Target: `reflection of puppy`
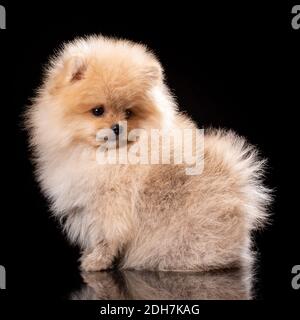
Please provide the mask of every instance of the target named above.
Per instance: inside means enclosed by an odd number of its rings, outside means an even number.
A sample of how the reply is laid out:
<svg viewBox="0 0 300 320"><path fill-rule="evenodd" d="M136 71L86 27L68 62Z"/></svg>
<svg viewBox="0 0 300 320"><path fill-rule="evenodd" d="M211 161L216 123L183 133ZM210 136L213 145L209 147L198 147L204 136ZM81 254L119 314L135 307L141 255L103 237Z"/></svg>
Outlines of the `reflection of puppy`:
<svg viewBox="0 0 300 320"><path fill-rule="evenodd" d="M231 132L211 131L205 135L204 169L201 175L186 175L185 164L125 165L98 164L95 160L95 150L102 143L94 138L99 129L112 128L113 134L119 135L122 130L118 122L127 120L128 131L138 127L144 129L159 128L167 132L172 129L183 128L196 129L195 125L187 116L180 113L163 80L162 68L155 56L143 46L126 41L109 39L100 36L77 40L67 45L49 65L44 82L33 104L26 113L26 124L30 131L30 142L35 152L38 179L44 192L51 202L54 214L61 219L71 241L78 243L82 249L82 269L89 271L109 269L115 258L119 258L119 266L125 268L171 270L206 270L234 265L249 257L250 233L264 221L268 194L260 182L262 163L257 160L256 153L244 140Z"/></svg>
<svg viewBox="0 0 300 320"><path fill-rule="evenodd" d="M213 299L230 300L240 300L251 299L251 275L248 270L236 269L223 271L202 273L188 272L160 272L123 270L125 271L107 272L83 273L82 275L86 285L79 291L72 294L70 299L77 300L134 300L138 299L147 300L171 300L178 299L183 300L187 299L198 300L209 300Z"/></svg>

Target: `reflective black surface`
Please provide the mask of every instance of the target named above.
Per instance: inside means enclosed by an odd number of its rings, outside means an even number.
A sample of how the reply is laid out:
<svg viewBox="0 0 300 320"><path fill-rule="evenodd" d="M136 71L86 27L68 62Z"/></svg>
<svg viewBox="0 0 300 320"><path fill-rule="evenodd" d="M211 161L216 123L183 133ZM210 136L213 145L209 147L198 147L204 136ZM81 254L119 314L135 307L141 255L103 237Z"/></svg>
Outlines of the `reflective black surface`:
<svg viewBox="0 0 300 320"><path fill-rule="evenodd" d="M141 271L128 270L103 272L81 273L84 283L80 289L70 294L69 298L73 300L172 300L220 300L240 300L251 299L253 295L251 287L251 275L249 271L238 269L203 273L163 272Z"/></svg>

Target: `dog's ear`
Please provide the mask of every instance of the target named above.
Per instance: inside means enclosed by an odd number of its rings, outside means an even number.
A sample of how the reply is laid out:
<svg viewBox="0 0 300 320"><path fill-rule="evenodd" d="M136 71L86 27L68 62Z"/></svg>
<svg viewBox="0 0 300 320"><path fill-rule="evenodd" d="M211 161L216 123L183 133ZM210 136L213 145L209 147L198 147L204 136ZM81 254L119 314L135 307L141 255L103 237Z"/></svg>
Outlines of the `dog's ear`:
<svg viewBox="0 0 300 320"><path fill-rule="evenodd" d="M160 63L155 61L151 64L145 67L144 70L143 75L145 78L146 82L152 86L153 85L155 85L163 81L163 70L160 64Z"/></svg>
<svg viewBox="0 0 300 320"><path fill-rule="evenodd" d="M88 66L88 62L82 57L78 56L73 56L62 62L57 65L54 65L54 68L51 70L49 70L49 78L51 84L50 87L50 93L54 94L58 90L63 87L73 84L83 79L87 70Z"/></svg>
<svg viewBox="0 0 300 320"><path fill-rule="evenodd" d="M66 62L66 69L67 75L66 73L67 78L66 80L71 83L74 82L81 80L82 80L87 69L87 63L84 59L83 57L76 56L71 58Z"/></svg>

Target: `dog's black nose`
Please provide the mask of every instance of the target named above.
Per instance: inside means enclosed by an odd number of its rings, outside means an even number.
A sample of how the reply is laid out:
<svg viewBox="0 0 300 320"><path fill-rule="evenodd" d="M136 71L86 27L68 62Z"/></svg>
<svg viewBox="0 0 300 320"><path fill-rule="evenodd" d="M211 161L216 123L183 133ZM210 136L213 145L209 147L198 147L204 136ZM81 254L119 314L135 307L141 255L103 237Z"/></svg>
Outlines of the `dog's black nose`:
<svg viewBox="0 0 300 320"><path fill-rule="evenodd" d="M114 126L113 124L111 128L117 136L121 133L121 131L122 127L120 126L118 125L120 124L114 124Z"/></svg>

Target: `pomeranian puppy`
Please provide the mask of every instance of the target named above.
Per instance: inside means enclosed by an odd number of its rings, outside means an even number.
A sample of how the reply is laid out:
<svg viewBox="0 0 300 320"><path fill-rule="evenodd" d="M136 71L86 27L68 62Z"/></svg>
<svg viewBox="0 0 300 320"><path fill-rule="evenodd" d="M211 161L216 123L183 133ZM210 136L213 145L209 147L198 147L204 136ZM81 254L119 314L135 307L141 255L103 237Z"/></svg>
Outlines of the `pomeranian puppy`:
<svg viewBox="0 0 300 320"><path fill-rule="evenodd" d="M189 148L194 152L202 148L203 152L200 156L204 166L198 166L198 173L187 172L193 162L145 163L138 162L99 163L99 155L109 154L113 150L129 150L138 146L145 146L150 138L141 135L135 139L117 137L136 129L142 129L146 133L153 129L160 130L158 142L151 144L146 153L161 145L161 137L176 129L191 129L193 133L187 142L201 136L194 122L186 115L179 112L175 101L164 82L163 69L156 57L145 46L124 40L95 36L78 39L65 45L50 62L45 73L44 81L31 105L26 110L26 125L30 134L30 145L33 150L37 178L44 193L50 202L53 213L61 222L70 240L82 249L81 268L86 271L106 270L117 264L121 268L157 270L202 271L241 265L251 258L251 232L264 224L266 216L266 208L270 199L269 193L262 183L264 161L258 159L256 150L243 139L232 132L213 130L206 131L202 142ZM169 146L169 150L182 154L182 149L173 141ZM103 139L96 135L103 130L107 133Z"/></svg>

